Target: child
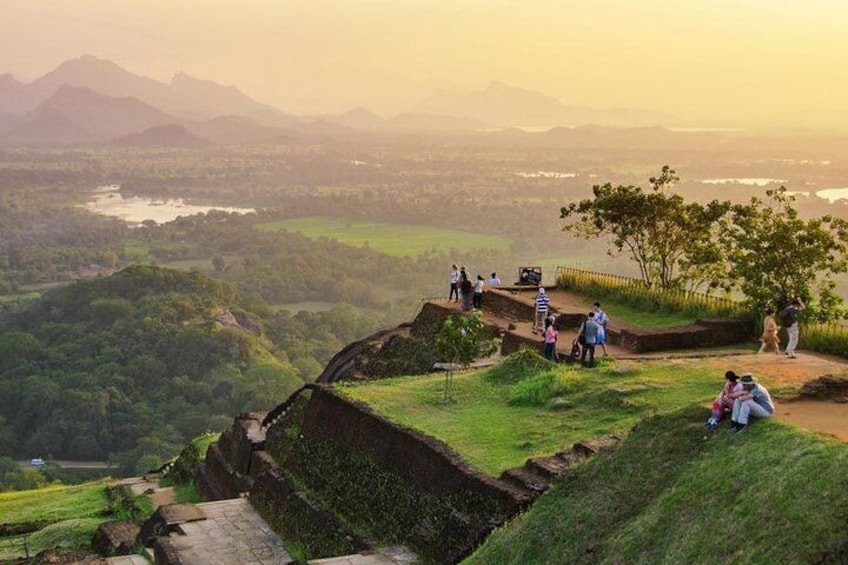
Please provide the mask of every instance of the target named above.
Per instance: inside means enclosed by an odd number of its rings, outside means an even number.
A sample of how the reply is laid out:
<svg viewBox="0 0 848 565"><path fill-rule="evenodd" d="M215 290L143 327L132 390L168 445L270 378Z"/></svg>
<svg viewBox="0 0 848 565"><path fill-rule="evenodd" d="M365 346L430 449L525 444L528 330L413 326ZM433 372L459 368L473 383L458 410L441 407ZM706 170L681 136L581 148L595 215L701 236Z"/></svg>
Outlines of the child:
<svg viewBox="0 0 848 565"><path fill-rule="evenodd" d="M706 426L711 429L716 427L723 417L725 410L732 410L734 401L738 396L742 395L744 391L741 383L739 383L739 377L732 371L727 371L725 375L725 382L724 386L712 403L711 416L706 423Z"/></svg>
<svg viewBox="0 0 848 565"><path fill-rule="evenodd" d="M554 362L558 362L558 357L556 351L556 345L558 334L551 318L545 318L544 345L544 357Z"/></svg>

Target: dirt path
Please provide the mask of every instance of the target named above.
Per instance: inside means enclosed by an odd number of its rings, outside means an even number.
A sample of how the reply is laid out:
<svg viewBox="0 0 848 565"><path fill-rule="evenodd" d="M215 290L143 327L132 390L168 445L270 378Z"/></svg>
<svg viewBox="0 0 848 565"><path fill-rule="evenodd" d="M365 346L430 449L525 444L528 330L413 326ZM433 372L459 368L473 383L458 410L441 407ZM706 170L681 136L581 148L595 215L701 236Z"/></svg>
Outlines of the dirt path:
<svg viewBox="0 0 848 565"><path fill-rule="evenodd" d="M718 380L728 370L733 370L738 374L750 372L772 391L791 389L800 390L804 383L826 375L848 376L848 361L835 356L799 351L795 360L772 353L755 354L757 345L752 341L749 347L742 346L732 350L690 350L670 351L645 354L636 354L612 345L608 346L609 354L615 359L648 359L683 357L703 357L707 366L715 369ZM848 442L848 404L829 401L800 400L789 402L776 402L775 418L801 428L829 434L844 442ZM512 323L517 334L541 342L541 336L532 333L532 320L520 321L506 320L484 309L483 314L484 321L505 327ZM560 290L552 290L552 302L561 311L582 311L585 307L582 298ZM576 329L560 331L558 348L562 354L567 351L576 335ZM529 301L532 296L523 294L522 300ZM458 308L458 303L449 305Z"/></svg>

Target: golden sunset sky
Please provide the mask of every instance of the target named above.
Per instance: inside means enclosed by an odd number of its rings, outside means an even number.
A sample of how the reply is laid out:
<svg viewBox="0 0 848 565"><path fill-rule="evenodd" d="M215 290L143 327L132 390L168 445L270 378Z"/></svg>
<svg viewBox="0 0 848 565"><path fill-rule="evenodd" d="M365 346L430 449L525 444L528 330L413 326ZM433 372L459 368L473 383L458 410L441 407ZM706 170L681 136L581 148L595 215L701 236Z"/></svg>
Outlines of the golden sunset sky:
<svg viewBox="0 0 848 565"><path fill-rule="evenodd" d="M822 110L848 114L848 1L844 0L125 0L1 0L0 5L0 69L26 81L38 77L65 60L87 54L109 59L133 72L168 82L176 71L237 86L255 98L293 112L338 112L362 105L385 115L408 109L436 88L478 90L495 80L552 95L570 106L643 108L671 112L694 119L721 119L731 122L742 115Z"/></svg>

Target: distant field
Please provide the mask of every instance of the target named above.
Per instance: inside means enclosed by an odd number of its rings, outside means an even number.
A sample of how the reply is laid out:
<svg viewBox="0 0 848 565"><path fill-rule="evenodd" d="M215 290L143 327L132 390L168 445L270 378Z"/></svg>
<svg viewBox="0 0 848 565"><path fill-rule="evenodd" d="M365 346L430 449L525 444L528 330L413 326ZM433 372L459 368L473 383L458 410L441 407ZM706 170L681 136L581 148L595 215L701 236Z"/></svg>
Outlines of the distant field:
<svg viewBox="0 0 848 565"><path fill-rule="evenodd" d="M287 310L293 313L296 313L301 311L318 312L328 311L340 303L336 302L310 301L302 301L304 302L276 304L272 308L275 310Z"/></svg>
<svg viewBox="0 0 848 565"><path fill-rule="evenodd" d="M490 249L504 252L509 250L511 243L507 238L477 234L456 230L426 226L377 223L346 222L338 219L314 217L256 224L256 228L263 231L279 231L283 230L300 232L311 238L324 238L334 239L346 244L359 247L367 246L389 255L400 256L417 256L429 251L445 252L450 250L465 251L476 249Z"/></svg>

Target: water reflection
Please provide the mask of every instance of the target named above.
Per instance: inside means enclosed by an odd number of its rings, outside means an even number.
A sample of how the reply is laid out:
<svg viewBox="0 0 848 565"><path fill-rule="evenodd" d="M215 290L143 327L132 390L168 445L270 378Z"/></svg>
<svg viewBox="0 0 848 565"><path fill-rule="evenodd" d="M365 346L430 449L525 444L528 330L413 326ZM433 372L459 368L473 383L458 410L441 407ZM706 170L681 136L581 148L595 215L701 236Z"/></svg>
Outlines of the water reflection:
<svg viewBox="0 0 848 565"><path fill-rule="evenodd" d="M120 185L109 185L95 188L91 201L81 206L88 210L99 214L122 219L131 225L137 226L146 220L152 220L158 223L164 223L172 221L181 216L187 216L216 210L239 213L250 213L255 209L218 206L204 206L188 204L182 199L158 199L137 196L125 197L120 193Z"/></svg>

